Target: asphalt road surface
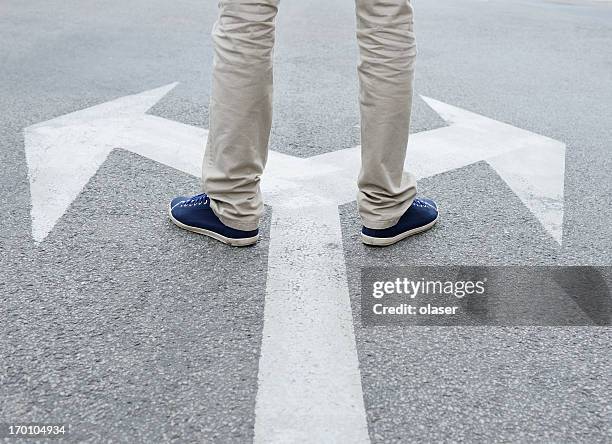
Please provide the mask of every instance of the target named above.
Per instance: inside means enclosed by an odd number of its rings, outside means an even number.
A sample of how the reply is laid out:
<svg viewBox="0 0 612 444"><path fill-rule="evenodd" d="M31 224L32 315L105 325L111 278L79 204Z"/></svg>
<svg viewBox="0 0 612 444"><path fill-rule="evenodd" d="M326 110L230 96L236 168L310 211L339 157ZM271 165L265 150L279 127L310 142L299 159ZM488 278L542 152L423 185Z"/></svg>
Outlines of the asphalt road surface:
<svg viewBox="0 0 612 444"><path fill-rule="evenodd" d="M248 442L253 439L267 279L272 207L267 207L260 241L254 248L236 249L178 230L167 221L166 206L171 196L199 191L197 178L123 149L114 150L41 243L31 239L31 197L23 129L49 119L174 82L180 82L148 114L206 129L212 54L210 31L216 15L216 1L3 1L0 6L0 269L1 326L0 345L0 422L64 422L72 425L67 441L178 442ZM610 265L612 256L611 106L612 102L612 6L607 2L440 0L435 2L415 1L418 55L416 93L566 143L563 234L560 246L487 162L479 162L419 180L420 193L435 198L443 209L441 223L429 233L383 250L361 245L355 201L342 204L339 211L367 429L371 442L612 442L612 335L609 327L546 328L542 327L362 327L359 310L359 272L366 265L465 264ZM275 78L275 110L271 149L303 159L355 146L359 141L353 2L334 0L283 0L278 18ZM412 133L444 127L446 123L417 95L413 115Z"/></svg>

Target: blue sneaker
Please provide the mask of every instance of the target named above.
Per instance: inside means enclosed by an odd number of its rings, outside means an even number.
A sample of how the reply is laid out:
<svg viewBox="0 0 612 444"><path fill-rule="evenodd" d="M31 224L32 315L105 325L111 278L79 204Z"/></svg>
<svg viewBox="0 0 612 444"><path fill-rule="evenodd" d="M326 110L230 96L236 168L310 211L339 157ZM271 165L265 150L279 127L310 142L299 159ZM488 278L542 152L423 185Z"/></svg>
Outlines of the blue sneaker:
<svg viewBox="0 0 612 444"><path fill-rule="evenodd" d="M212 210L210 206L210 198L204 193L189 197L176 197L171 201L169 209L169 216L173 223L179 227L193 232L211 237L229 245L236 246L244 246L251 245L257 242L259 235L258 229L250 231L245 231L231 228L222 223Z"/></svg>
<svg viewBox="0 0 612 444"><path fill-rule="evenodd" d="M401 217L396 225L385 229L371 229L363 226L361 236L364 244L378 246L389 246L412 235L420 233L429 229L437 222L439 214L437 205L432 199L415 199L412 204Z"/></svg>

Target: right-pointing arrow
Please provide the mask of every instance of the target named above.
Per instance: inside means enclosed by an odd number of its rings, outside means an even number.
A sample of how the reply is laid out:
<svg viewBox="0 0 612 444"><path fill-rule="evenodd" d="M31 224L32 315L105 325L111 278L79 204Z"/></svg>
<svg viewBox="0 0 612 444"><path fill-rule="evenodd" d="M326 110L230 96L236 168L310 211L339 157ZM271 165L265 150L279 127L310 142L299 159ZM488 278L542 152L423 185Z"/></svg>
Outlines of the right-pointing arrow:
<svg viewBox="0 0 612 444"><path fill-rule="evenodd" d="M418 177L425 177L482 160L486 161L500 176L537 218L550 235L561 245L562 239L565 163L565 144L550 138L500 122L430 98L423 97L427 104L439 114L450 126L431 131L415 134L407 162L408 169L414 171ZM428 140L418 140L424 136Z"/></svg>
<svg viewBox="0 0 612 444"><path fill-rule="evenodd" d="M444 127L412 134L410 138L404 169L413 173L418 179L429 177L466 166L481 161L486 161L499 175L540 222L547 232L561 245L562 238L564 178L565 170L565 144L550 138L527 131L427 97L421 98L450 125ZM340 204L354 200L356 189L355 182L361 162L359 146L323 154L309 158L310 165L336 169L331 173L313 179L308 177L305 183L313 193L335 198ZM301 172L291 177L294 182L301 181Z"/></svg>

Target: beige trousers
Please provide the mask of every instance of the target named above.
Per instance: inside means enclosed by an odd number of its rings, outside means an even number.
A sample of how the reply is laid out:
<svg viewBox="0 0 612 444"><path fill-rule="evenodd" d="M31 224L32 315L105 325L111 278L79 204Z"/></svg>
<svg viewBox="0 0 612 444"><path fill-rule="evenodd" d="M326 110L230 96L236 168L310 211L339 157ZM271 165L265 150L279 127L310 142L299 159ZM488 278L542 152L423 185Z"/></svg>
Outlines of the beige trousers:
<svg viewBox="0 0 612 444"><path fill-rule="evenodd" d="M235 229L250 230L257 228L263 211L263 203L259 185L261 175L266 163L272 119L273 54L276 15L279 0L220 0L219 16L212 33L215 48L212 90L209 113L209 134L204 158L202 184L204 190L210 197L213 210L223 223ZM360 89L359 97L361 118L361 169L358 179L358 205L363 224L368 228L379 229L393 226L411 204L417 191L414 177L403 172L409 131L416 47L413 26L413 12L409 0L356 0L357 36L360 53L358 70Z"/></svg>

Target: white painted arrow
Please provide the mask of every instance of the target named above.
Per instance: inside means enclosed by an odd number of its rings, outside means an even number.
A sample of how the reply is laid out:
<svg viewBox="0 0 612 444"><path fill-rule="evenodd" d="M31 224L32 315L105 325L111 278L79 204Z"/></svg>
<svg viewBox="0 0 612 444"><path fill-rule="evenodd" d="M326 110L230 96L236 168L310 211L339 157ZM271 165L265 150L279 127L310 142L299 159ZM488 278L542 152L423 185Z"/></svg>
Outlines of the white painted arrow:
<svg viewBox="0 0 612 444"><path fill-rule="evenodd" d="M25 128L25 146L32 200L32 235L37 242L42 241L114 148L122 148L199 177L206 130L145 114L150 108L174 87L175 83L138 94L124 97ZM562 233L565 145L559 141L508 125L423 96L423 98L450 126L411 135L406 167L420 179L484 160L493 167L557 242L561 243ZM311 196L325 196L339 203L351 202L355 196L355 179L360 165L359 146L303 159L271 151L262 186L267 200L271 205L288 204L288 198L301 204L304 196L289 190L310 191Z"/></svg>
<svg viewBox="0 0 612 444"><path fill-rule="evenodd" d="M202 157L203 138L206 134L205 130L144 114L177 84L171 84L166 86L134 95L124 97L25 128L25 150L28 167L32 203L31 214L33 239L39 242L43 240L89 180L97 171L112 150L116 148L126 149L191 174L197 175L197 159Z"/></svg>
<svg viewBox="0 0 612 444"><path fill-rule="evenodd" d="M561 245L562 237L563 205L565 165L565 144L560 142L426 97L421 97L450 125L444 127L411 135L405 167L415 175L417 179L424 178L466 166L479 161L486 161L499 175L540 222L549 234ZM314 165L334 165L341 170L332 176L312 185L327 187L326 192L336 196L339 202L353 201L356 190L338 186L338 182L353 184L360 165L360 147L354 147L309 158Z"/></svg>
<svg viewBox="0 0 612 444"><path fill-rule="evenodd" d="M270 153L262 184L266 200L273 208L267 280L264 327L260 358L255 430L255 442L369 442L367 430L337 206L354 200L360 160L359 146L303 159L275 152ZM32 199L32 234L37 243L44 239L113 149L125 149L195 176L200 174L206 130L145 114L147 110L173 88L173 84L118 99L26 128L25 145ZM428 98L423 99L447 121L450 126L412 135L410 140L407 167L420 179L485 160L495 170L560 244L562 236L564 164L565 144Z"/></svg>

